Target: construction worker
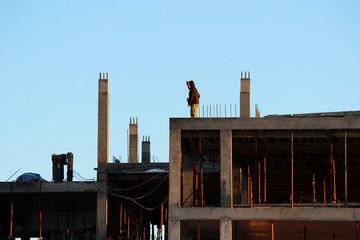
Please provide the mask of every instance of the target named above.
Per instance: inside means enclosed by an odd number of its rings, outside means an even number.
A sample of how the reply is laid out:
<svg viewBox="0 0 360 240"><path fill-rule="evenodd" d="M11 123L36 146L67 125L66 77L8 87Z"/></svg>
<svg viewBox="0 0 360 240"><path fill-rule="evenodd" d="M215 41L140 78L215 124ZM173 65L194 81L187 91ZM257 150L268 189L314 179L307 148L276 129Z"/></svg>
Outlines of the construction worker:
<svg viewBox="0 0 360 240"><path fill-rule="evenodd" d="M187 81L186 83L189 90L189 96L187 99L188 105L190 108L190 112L191 118L198 118L197 114L199 103L200 94L198 92L195 86L195 83L191 80L192 81Z"/></svg>

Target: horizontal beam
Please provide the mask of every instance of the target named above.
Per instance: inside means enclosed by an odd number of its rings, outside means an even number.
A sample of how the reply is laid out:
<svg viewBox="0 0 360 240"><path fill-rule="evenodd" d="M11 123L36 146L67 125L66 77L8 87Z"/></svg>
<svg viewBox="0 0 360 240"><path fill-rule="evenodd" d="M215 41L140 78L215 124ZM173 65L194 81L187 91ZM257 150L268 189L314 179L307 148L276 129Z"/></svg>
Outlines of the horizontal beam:
<svg viewBox="0 0 360 240"><path fill-rule="evenodd" d="M95 182L55 182L24 182L26 183L18 182L2 182L0 185L0 193L34 193L41 192L45 193L68 192L97 192L97 188Z"/></svg>
<svg viewBox="0 0 360 240"><path fill-rule="evenodd" d="M259 118L170 118L170 130L218 130L222 129L241 130L313 130L311 129L322 130L327 130L360 129L360 116L344 116L340 117L281 117Z"/></svg>
<svg viewBox="0 0 360 240"><path fill-rule="evenodd" d="M244 220L262 220L289 221L293 220L300 221L360 221L360 208L318 208L314 207L300 208L283 208L279 207L267 208L198 208L174 208L170 208L170 220L216 220L221 219Z"/></svg>

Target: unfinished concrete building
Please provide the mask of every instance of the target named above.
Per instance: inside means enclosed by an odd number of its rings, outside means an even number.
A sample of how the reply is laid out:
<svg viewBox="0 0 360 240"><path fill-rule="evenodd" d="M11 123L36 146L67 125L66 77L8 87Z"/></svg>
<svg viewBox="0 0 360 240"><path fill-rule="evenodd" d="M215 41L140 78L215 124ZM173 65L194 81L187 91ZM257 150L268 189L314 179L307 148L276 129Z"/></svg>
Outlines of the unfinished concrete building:
<svg viewBox="0 0 360 240"><path fill-rule="evenodd" d="M138 119L130 118L128 156L128 163L109 163L109 85L108 74L99 76L97 182L63 182L61 177L55 182L17 183L0 183L0 239L13 238L29 239L36 236L45 239L134 239L140 240L169 239L173 240L204 239L238 240L331 239L359 239L360 193L357 189L360 184L360 112L345 112L314 114L280 115L250 118L250 73L241 76L240 105L240 117L209 117L196 119L184 118L170 118L169 163L151 163L150 158L150 137L143 137L141 163L138 151ZM68 178L71 179L72 167L68 167Z"/></svg>
<svg viewBox="0 0 360 240"><path fill-rule="evenodd" d="M257 239L278 239L359 239L358 221L360 220L360 193L358 189L360 182L360 112L346 112L315 114L283 115L268 116L261 118L250 118L250 74L241 79L240 108L241 118L235 118L170 119L170 161L169 198L169 232L171 240L188 239Z"/></svg>

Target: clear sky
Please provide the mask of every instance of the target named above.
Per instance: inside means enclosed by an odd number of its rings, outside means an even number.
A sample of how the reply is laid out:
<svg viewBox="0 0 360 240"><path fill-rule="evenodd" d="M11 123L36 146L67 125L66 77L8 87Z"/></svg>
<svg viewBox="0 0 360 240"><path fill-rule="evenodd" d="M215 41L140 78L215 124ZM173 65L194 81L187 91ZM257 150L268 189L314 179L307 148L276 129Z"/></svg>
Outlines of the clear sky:
<svg viewBox="0 0 360 240"><path fill-rule="evenodd" d="M254 116L254 105L258 104L262 115L359 110L360 64L360 4L359 0L339 1L326 0L312 1L193 1L88 1L18 1L2 0L0 4L0 146L1 154L0 181L6 181L17 169L22 168L10 181L25 172L39 173L47 180L52 180L51 155L69 152L74 152L74 169L87 179L96 177L97 155L97 126L98 72L108 72L110 89L110 162L113 155L122 157L124 162L127 157L127 131L130 117L139 117L139 145L143 135L151 136L151 155L163 163L168 161L169 117L190 117L186 101L188 92L185 82L193 79L201 95L200 104L239 105L240 71L251 71L251 108Z"/></svg>

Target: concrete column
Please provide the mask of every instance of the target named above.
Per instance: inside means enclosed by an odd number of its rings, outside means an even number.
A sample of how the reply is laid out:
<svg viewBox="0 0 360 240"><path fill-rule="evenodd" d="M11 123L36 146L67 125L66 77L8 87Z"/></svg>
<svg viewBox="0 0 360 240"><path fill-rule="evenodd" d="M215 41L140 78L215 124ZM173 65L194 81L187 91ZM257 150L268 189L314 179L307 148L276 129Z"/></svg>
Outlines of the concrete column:
<svg viewBox="0 0 360 240"><path fill-rule="evenodd" d="M220 221L220 240L231 240L232 238L232 223L230 219L223 219L221 220Z"/></svg>
<svg viewBox="0 0 360 240"><path fill-rule="evenodd" d="M128 162L131 163L138 163L138 126L137 117L136 120L134 117L132 121L130 117L129 132L129 158Z"/></svg>
<svg viewBox="0 0 360 240"><path fill-rule="evenodd" d="M221 207L233 207L233 195L232 172L232 134L231 130L220 130L220 150L221 172L221 186L220 184L221 192Z"/></svg>
<svg viewBox="0 0 360 240"><path fill-rule="evenodd" d="M180 162L181 154L181 130L170 130L170 144L169 153L170 151L169 164L170 171L169 180L169 208L176 207L180 206L180 201L181 173L181 160ZM170 226L169 229L171 229Z"/></svg>
<svg viewBox="0 0 360 240"><path fill-rule="evenodd" d="M240 117L250 117L250 72L245 72L245 77L243 77L243 73L241 73L241 83L240 102Z"/></svg>
<svg viewBox="0 0 360 240"><path fill-rule="evenodd" d="M180 240L180 221L178 220L170 220L169 223L169 240Z"/></svg>
<svg viewBox="0 0 360 240"><path fill-rule="evenodd" d="M107 229L108 209L108 202L107 195L102 189L98 188L97 193L97 210L96 235L96 239L105 240L107 237ZM102 185L107 185L107 174L105 173L100 173L98 172L97 178L97 182Z"/></svg>
<svg viewBox="0 0 360 240"><path fill-rule="evenodd" d="M107 76L103 75L103 77L102 78L100 73L99 85L98 102L98 164L103 163L108 163L108 152L109 140L108 136L109 128L109 86Z"/></svg>
<svg viewBox="0 0 360 240"><path fill-rule="evenodd" d="M143 139L142 144L142 163L150 163L150 137L145 136Z"/></svg>

